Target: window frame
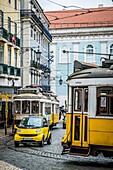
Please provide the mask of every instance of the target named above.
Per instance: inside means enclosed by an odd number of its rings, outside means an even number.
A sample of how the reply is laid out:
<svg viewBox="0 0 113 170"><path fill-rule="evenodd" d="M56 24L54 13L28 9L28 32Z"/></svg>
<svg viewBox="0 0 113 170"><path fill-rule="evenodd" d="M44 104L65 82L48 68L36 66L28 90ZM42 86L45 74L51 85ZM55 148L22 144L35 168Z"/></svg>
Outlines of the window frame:
<svg viewBox="0 0 113 170"><path fill-rule="evenodd" d="M14 7L16 11L17 9L17 0L14 0Z"/></svg>
<svg viewBox="0 0 113 170"><path fill-rule="evenodd" d="M69 46L67 44L63 44L60 48L60 54L59 63L64 64L69 64L70 62L70 54L68 53L63 53L63 49L64 50L68 51L69 50ZM63 57L64 57L64 58L63 59Z"/></svg>
<svg viewBox="0 0 113 170"><path fill-rule="evenodd" d="M111 86L106 86L108 87L104 86L100 86L102 87L97 87L97 94L96 98L97 98L96 104L97 106L96 111L96 115L99 116L112 116L113 118L113 112L112 108L113 102L113 87ZM110 95L110 90L109 90L110 88L112 93Z"/></svg>
<svg viewBox="0 0 113 170"><path fill-rule="evenodd" d="M95 54L95 49L93 45L91 44L87 44L85 48L85 54L86 52L85 57L85 62L92 63L96 63L95 56L94 52ZM91 53L92 54L87 54L87 53Z"/></svg>
<svg viewBox="0 0 113 170"><path fill-rule="evenodd" d="M113 44L110 44L109 51L109 53L113 55ZM113 56L110 56L110 59L113 59Z"/></svg>
<svg viewBox="0 0 113 170"><path fill-rule="evenodd" d="M11 33L11 19L12 18L8 17L8 33Z"/></svg>
<svg viewBox="0 0 113 170"><path fill-rule="evenodd" d="M0 18L1 16L0 21L0 25L1 23L0 27L2 28L4 25L4 17L3 13L4 15L3 11L0 10Z"/></svg>

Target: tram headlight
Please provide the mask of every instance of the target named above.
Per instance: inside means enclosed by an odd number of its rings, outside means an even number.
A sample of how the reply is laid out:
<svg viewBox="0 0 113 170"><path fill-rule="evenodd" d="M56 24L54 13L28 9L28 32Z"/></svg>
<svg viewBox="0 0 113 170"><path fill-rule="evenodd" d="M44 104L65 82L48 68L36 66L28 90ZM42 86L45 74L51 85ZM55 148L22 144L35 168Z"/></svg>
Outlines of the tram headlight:
<svg viewBox="0 0 113 170"><path fill-rule="evenodd" d="M36 131L37 133L41 132L41 129L37 129Z"/></svg>

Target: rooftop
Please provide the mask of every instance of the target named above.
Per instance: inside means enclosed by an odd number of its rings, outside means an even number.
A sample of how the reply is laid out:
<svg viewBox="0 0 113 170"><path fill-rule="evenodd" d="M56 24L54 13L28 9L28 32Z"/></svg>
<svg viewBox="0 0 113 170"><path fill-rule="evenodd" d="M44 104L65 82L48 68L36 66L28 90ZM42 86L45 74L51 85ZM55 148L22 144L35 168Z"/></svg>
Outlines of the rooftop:
<svg viewBox="0 0 113 170"><path fill-rule="evenodd" d="M51 11L44 12L50 22L50 29L51 29L58 28L56 29L65 28L73 28L90 27L103 27L101 26L108 27L113 26L113 7L101 7L97 8L81 9L69 10Z"/></svg>

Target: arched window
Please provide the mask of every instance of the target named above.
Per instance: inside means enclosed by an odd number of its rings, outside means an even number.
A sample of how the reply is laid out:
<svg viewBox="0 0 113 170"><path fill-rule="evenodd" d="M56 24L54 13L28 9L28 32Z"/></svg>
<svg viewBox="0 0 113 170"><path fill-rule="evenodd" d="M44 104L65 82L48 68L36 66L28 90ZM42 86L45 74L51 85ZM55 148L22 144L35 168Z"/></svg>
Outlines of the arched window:
<svg viewBox="0 0 113 170"><path fill-rule="evenodd" d="M63 52L64 50L67 51L68 50L68 46L67 45L63 45L60 49L60 63L69 63L70 59L69 58L69 53L65 53Z"/></svg>
<svg viewBox="0 0 113 170"><path fill-rule="evenodd" d="M95 63L94 56L93 52L94 54L94 47L90 44L86 46L86 60L84 61L91 63Z"/></svg>
<svg viewBox="0 0 113 170"><path fill-rule="evenodd" d="M112 54L112 57L111 55L110 59L113 59L113 45L112 43L110 46L110 54Z"/></svg>

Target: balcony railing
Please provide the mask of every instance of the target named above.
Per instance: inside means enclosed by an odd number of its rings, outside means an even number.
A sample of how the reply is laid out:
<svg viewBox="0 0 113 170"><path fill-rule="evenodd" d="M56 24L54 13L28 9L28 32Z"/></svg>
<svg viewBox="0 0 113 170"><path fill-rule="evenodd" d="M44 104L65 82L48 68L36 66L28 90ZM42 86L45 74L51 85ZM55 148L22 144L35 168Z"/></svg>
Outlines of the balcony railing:
<svg viewBox="0 0 113 170"><path fill-rule="evenodd" d="M49 74L50 72L50 68L44 65L41 65L41 70L44 71L48 71Z"/></svg>
<svg viewBox="0 0 113 170"><path fill-rule="evenodd" d="M35 21L42 31L42 34L43 32L46 36L47 37L48 37L50 41L52 41L52 37L48 30L47 30L37 16L33 10L21 10L21 17L24 18L22 17L27 18L31 17L34 21Z"/></svg>
<svg viewBox="0 0 113 170"><path fill-rule="evenodd" d="M7 30L3 28L0 28L0 38L3 38L7 40Z"/></svg>
<svg viewBox="0 0 113 170"><path fill-rule="evenodd" d="M30 63L30 67L33 67L39 69L43 71L47 71L50 72L50 69L46 66L43 65L39 63L34 61L35 60L31 60Z"/></svg>
<svg viewBox="0 0 113 170"><path fill-rule="evenodd" d="M6 65L7 64L1 64L0 62L0 75L3 74L5 74L17 76L21 76L20 68L15 67Z"/></svg>
<svg viewBox="0 0 113 170"><path fill-rule="evenodd" d="M7 41L12 43L19 47L20 47L20 39L11 33L8 33L6 29L2 28L0 28L0 38L3 38L7 40ZM13 40L13 36L15 36L15 43Z"/></svg>
<svg viewBox="0 0 113 170"><path fill-rule="evenodd" d="M45 91L50 91L50 86L44 85L42 85L42 89Z"/></svg>

